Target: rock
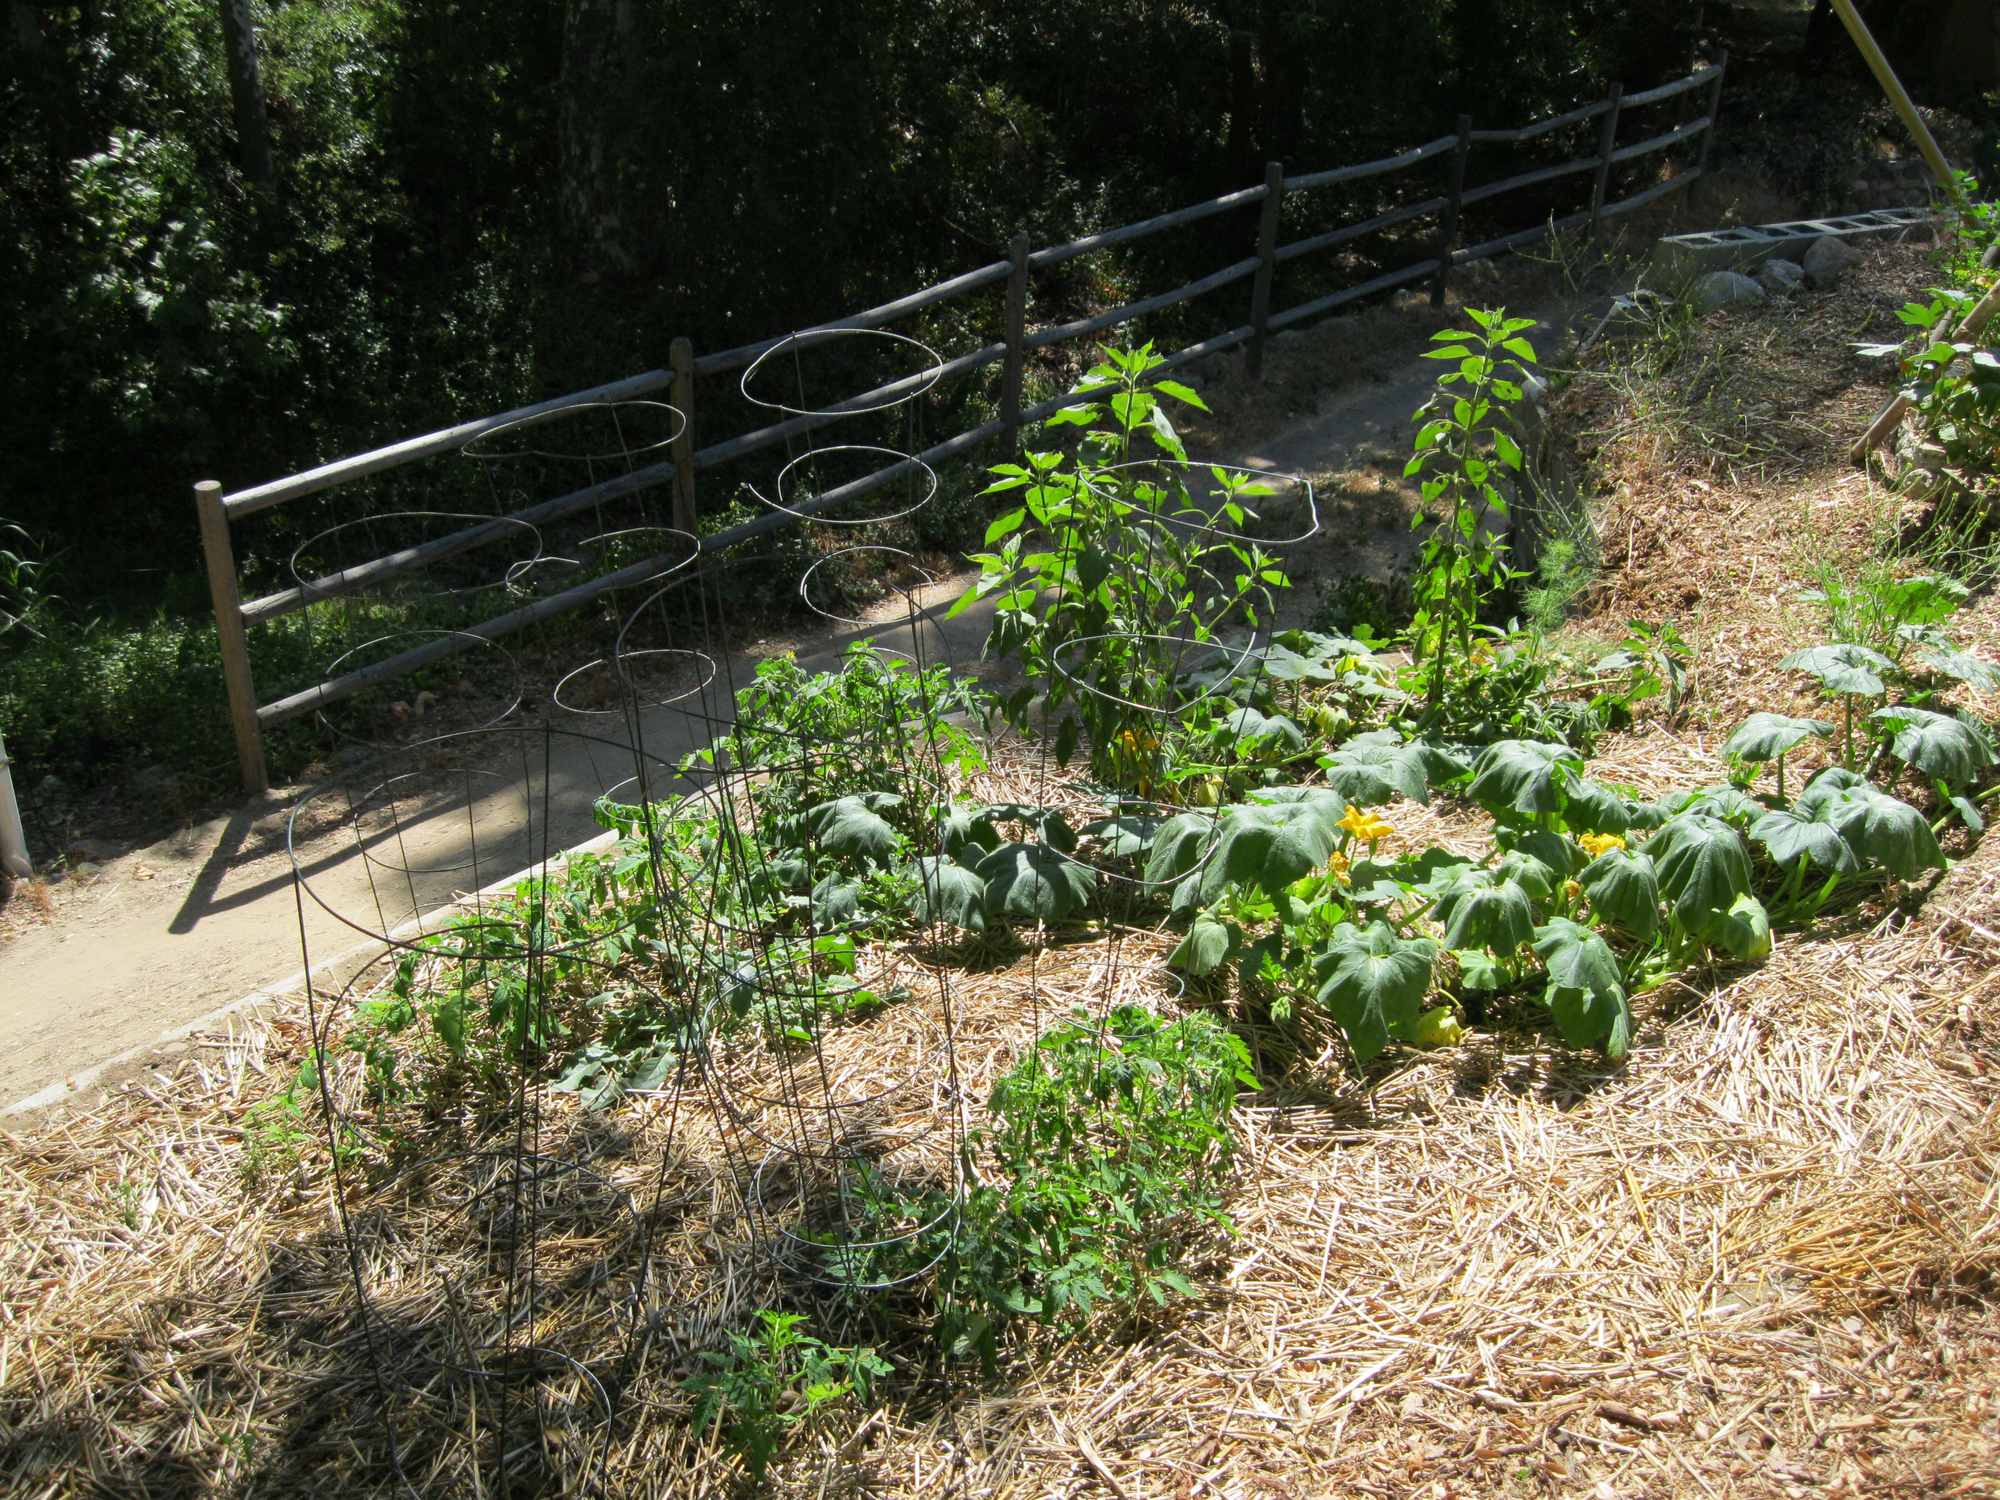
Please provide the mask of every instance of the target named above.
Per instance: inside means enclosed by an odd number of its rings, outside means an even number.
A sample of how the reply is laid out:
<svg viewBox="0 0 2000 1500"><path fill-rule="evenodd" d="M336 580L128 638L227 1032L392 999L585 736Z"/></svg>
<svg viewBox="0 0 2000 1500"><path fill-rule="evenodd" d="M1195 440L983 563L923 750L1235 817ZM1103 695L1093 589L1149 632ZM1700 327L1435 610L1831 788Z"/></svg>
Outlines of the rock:
<svg viewBox="0 0 2000 1500"><path fill-rule="evenodd" d="M1804 273L1809 284L1815 287L1827 287L1837 281L1841 273L1860 259L1859 253L1844 243L1838 236L1828 235L1818 239L1807 249L1803 262Z"/></svg>
<svg viewBox="0 0 2000 1500"><path fill-rule="evenodd" d="M1766 292L1758 282L1740 273L1731 271L1716 271L1700 277L1693 285L1691 296L1698 311L1707 312L1725 306L1742 303L1758 303L1766 300Z"/></svg>
<svg viewBox="0 0 2000 1500"><path fill-rule="evenodd" d="M2000 239L1996 239L1986 250L1981 258L1981 266L1985 269L1993 269L2000 264Z"/></svg>
<svg viewBox="0 0 2000 1500"><path fill-rule="evenodd" d="M65 852L65 857L74 865L86 862L102 864L116 857L117 851L115 847L104 841L86 838L72 840Z"/></svg>
<svg viewBox="0 0 2000 1500"><path fill-rule="evenodd" d="M1898 486L1910 503L1921 506L1935 499L1943 490L1949 457L1944 448L1932 441L1906 421L1897 431L1894 441Z"/></svg>
<svg viewBox="0 0 2000 1500"><path fill-rule="evenodd" d="M1783 295L1799 290L1805 281L1805 271L1799 264L1780 257L1774 257L1765 262L1758 272L1757 281L1771 295Z"/></svg>
<svg viewBox="0 0 2000 1500"><path fill-rule="evenodd" d="M73 864L70 868L70 872L73 877L80 880L88 880L93 879L101 873L102 866L95 862L86 860Z"/></svg>

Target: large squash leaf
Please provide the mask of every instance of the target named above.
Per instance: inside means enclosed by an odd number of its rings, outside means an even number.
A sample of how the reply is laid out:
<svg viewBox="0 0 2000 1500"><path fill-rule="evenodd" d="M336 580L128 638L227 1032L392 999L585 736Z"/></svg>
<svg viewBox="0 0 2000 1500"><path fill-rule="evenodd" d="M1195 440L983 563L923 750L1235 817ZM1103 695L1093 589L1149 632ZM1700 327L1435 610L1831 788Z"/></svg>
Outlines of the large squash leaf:
<svg viewBox="0 0 2000 1500"><path fill-rule="evenodd" d="M1860 868L1856 855L1827 817L1825 803L1768 810L1750 826L1750 838L1762 845L1773 862L1786 867L1803 857L1814 866L1833 873L1852 874Z"/></svg>
<svg viewBox="0 0 2000 1500"><path fill-rule="evenodd" d="M1096 891L1096 873L1057 850L1042 844L1007 843L981 857L973 870L985 883L983 906L986 917L1048 923L1060 922L1086 909Z"/></svg>
<svg viewBox="0 0 2000 1500"><path fill-rule="evenodd" d="M1227 743L1258 751L1274 751L1283 756L1304 752L1305 738L1299 724L1284 714L1266 715L1254 707L1242 706L1226 716L1219 727Z"/></svg>
<svg viewBox="0 0 2000 1500"><path fill-rule="evenodd" d="M1699 934L1709 946L1727 953L1739 961L1754 962L1767 958L1773 949L1768 913L1754 895L1746 894L1737 898L1728 912L1710 918Z"/></svg>
<svg viewBox="0 0 2000 1500"><path fill-rule="evenodd" d="M1083 837L1096 839L1108 854L1117 858L1137 858L1149 852L1158 833L1167 820L1158 816L1132 813L1122 813L1115 816L1091 822L1081 830Z"/></svg>
<svg viewBox="0 0 2000 1500"><path fill-rule="evenodd" d="M1197 915L1184 936L1168 958L1169 965L1181 969L1195 977L1204 977L1220 969L1227 960L1235 937L1230 925L1205 912Z"/></svg>
<svg viewBox="0 0 2000 1500"><path fill-rule="evenodd" d="M1032 829L1041 843L1063 853L1075 851L1077 835L1059 810L1020 803L993 803L983 809L989 821L1022 823Z"/></svg>
<svg viewBox="0 0 2000 1500"><path fill-rule="evenodd" d="M1885 676L1894 672L1894 663L1887 657L1867 647L1850 643L1815 646L1788 654L1778 663L1782 669L1802 671L1816 679L1827 691L1837 694L1873 697L1885 692Z"/></svg>
<svg viewBox="0 0 2000 1500"><path fill-rule="evenodd" d="M1617 960L1606 942L1589 927L1559 916L1535 931L1534 949L1550 975L1545 998L1563 1037L1571 1046L1598 1046L1614 1061L1622 1059L1629 1049L1632 1019Z"/></svg>
<svg viewBox="0 0 2000 1500"><path fill-rule="evenodd" d="M1146 878L1149 883L1157 885L1180 879L1194 869L1201 861L1215 834L1218 822L1218 814L1185 812L1167 819L1153 834L1146 870Z"/></svg>
<svg viewBox="0 0 2000 1500"><path fill-rule="evenodd" d="M1869 783L1863 776L1833 766L1817 775L1797 799L1796 810L1802 815L1829 823L1863 863L1879 864L1901 879L1914 879L1927 869L1943 868L1945 860L1928 823L1917 809Z"/></svg>
<svg viewBox="0 0 2000 1500"><path fill-rule="evenodd" d="M1528 740L1501 740L1487 747L1473 764L1469 796L1483 808L1496 815L1512 812L1534 817L1563 811L1563 791L1568 779L1583 775L1583 760L1568 746Z"/></svg>
<svg viewBox="0 0 2000 1500"><path fill-rule="evenodd" d="M1561 788L1563 817L1572 832L1622 834L1633 826L1633 810L1620 795L1590 777L1577 775L1568 778Z"/></svg>
<svg viewBox="0 0 2000 1500"><path fill-rule="evenodd" d="M1729 737L1721 748L1722 755L1727 759L1764 764L1787 754L1805 740L1814 736L1825 737L1833 733L1836 726L1829 721L1791 716L1773 712L1757 712L1749 716Z"/></svg>
<svg viewBox="0 0 2000 1500"><path fill-rule="evenodd" d="M1578 879L1595 913L1637 938L1649 939L1658 928L1660 897L1657 875L1651 858L1646 852L1615 848L1608 850L1586 865Z"/></svg>
<svg viewBox="0 0 2000 1500"><path fill-rule="evenodd" d="M1364 930L1342 922L1314 963L1319 981L1318 998L1344 1030L1358 1063L1364 1065L1380 1053L1389 1040L1391 1026L1414 1022L1430 985L1438 949L1430 940L1401 938L1385 922L1375 921Z"/></svg>
<svg viewBox="0 0 2000 1500"><path fill-rule="evenodd" d="M1534 916L1527 892L1518 884L1487 868L1465 871L1439 899L1435 913L1446 929L1445 942L1452 949L1489 948L1500 957L1507 957L1534 937Z"/></svg>
<svg viewBox="0 0 2000 1500"><path fill-rule="evenodd" d="M953 807L941 823L940 832L943 852L955 860L977 857L979 853L993 849L1001 840L989 810L983 806L962 804Z"/></svg>
<svg viewBox="0 0 2000 1500"><path fill-rule="evenodd" d="M859 918L861 888L859 883L844 875L830 874L823 877L813 888L811 894L811 909L815 928L822 931L833 930L854 925Z"/></svg>
<svg viewBox="0 0 2000 1500"><path fill-rule="evenodd" d="M807 827L823 849L836 854L886 863L895 853L901 837L880 812L900 805L902 799L894 793L873 792L840 798L811 807L806 814Z"/></svg>
<svg viewBox="0 0 2000 1500"><path fill-rule="evenodd" d="M1917 659L1934 672L1986 691L2000 691L2000 668L1980 657L1947 645L1937 644L1916 651Z"/></svg>
<svg viewBox="0 0 2000 1500"><path fill-rule="evenodd" d="M1399 795L1427 803L1433 782L1461 775L1465 766L1446 748L1427 741L1406 742L1393 730L1379 729L1351 738L1319 760L1329 783L1346 802L1362 807L1382 805Z"/></svg>
<svg viewBox="0 0 2000 1500"><path fill-rule="evenodd" d="M1748 854L1736 830L1716 817L1687 811L1669 819L1645 842L1645 852L1652 858L1660 890L1684 928L1697 933L1708 918L1726 913L1738 896L1748 893L1752 885Z"/></svg>
<svg viewBox="0 0 2000 1500"><path fill-rule="evenodd" d="M1876 710L1868 717L1890 736L1890 750L1893 755L1926 775L1958 787L1973 782L1979 772L1995 764L1995 751L1983 732L1974 725L1950 715L1907 706L1893 706Z"/></svg>
<svg viewBox="0 0 2000 1500"><path fill-rule="evenodd" d="M925 921L940 921L968 931L984 931L986 927L985 907L986 883L979 875L947 858L926 858L914 862L917 885L912 901L916 914Z"/></svg>
<svg viewBox="0 0 2000 1500"><path fill-rule="evenodd" d="M1329 818L1330 799L1265 805L1255 804L1231 806L1220 817L1217 847L1201 875L1202 904L1213 903L1232 884L1254 888L1274 897L1295 881L1325 865L1334 849L1338 812Z"/></svg>
<svg viewBox="0 0 2000 1500"><path fill-rule="evenodd" d="M1718 819L1740 829L1748 827L1765 809L1764 804L1734 785L1719 785L1693 790L1685 790L1665 794L1652 805L1659 815L1655 828L1681 813L1697 813Z"/></svg>

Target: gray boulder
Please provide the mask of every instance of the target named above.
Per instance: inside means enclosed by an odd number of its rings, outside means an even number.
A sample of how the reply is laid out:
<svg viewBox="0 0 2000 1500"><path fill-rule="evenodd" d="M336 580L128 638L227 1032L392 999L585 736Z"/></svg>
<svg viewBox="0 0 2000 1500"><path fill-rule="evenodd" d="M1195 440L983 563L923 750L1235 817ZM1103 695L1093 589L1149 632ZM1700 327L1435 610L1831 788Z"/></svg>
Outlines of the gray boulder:
<svg viewBox="0 0 2000 1500"><path fill-rule="evenodd" d="M1692 299L1698 311L1705 312L1735 304L1762 302L1766 300L1766 290L1750 277L1734 271L1716 271L1700 277L1692 287Z"/></svg>
<svg viewBox="0 0 2000 1500"><path fill-rule="evenodd" d="M1784 295L1798 290L1803 286L1806 274L1802 266L1795 262L1779 257L1775 257L1765 262L1758 272L1757 280L1771 295Z"/></svg>
<svg viewBox="0 0 2000 1500"><path fill-rule="evenodd" d="M1836 236L1828 235L1818 239L1807 249L1803 261L1803 267L1808 283L1815 287L1829 286L1838 280L1844 270L1859 261L1861 255Z"/></svg>

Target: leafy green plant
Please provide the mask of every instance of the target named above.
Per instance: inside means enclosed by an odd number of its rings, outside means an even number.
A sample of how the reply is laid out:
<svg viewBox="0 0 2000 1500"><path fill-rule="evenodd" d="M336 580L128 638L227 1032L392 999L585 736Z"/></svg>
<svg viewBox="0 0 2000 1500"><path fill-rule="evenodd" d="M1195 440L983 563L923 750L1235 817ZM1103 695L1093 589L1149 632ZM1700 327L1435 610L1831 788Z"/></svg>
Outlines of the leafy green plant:
<svg viewBox="0 0 2000 1500"><path fill-rule="evenodd" d="M1234 1146L1229 1120L1238 1090L1257 1086L1243 1041L1203 1014L1173 1020L1128 1004L1097 1020L1082 1012L1046 1032L996 1086L991 1100L992 1128L983 1140L997 1184L969 1208L978 1243L968 1269L978 1274L950 1289L972 1299L954 1324L954 1341L991 1352L993 1337L1011 1316L1058 1324L1086 1322L1102 1305L1127 1306L1193 1292L1177 1266L1199 1226L1228 1227L1222 1193Z"/></svg>
<svg viewBox="0 0 2000 1500"><path fill-rule="evenodd" d="M802 1315L761 1309L753 1332L731 1331L727 1350L702 1352L707 1369L684 1383L695 1397L696 1423L718 1429L754 1478L762 1478L790 1431L815 1424L830 1410L852 1401L870 1401L876 1382L892 1374L895 1367L870 1346L831 1346L808 1332Z"/></svg>
<svg viewBox="0 0 2000 1500"><path fill-rule="evenodd" d="M1270 594L1289 581L1259 545L1241 539L1255 514L1248 503L1270 487L1240 472L1216 467L1200 477L1216 486L1214 496L1200 499L1189 489L1194 470L1161 398L1206 410L1191 387L1152 375L1165 361L1149 344L1128 352L1108 348L1075 389L1084 397L1049 418L1043 430L1081 427L1073 457L1058 451L1029 451L1025 463L996 465L988 494L1020 494L1022 504L997 517L986 532L988 551L971 555L982 576L952 608L952 616L987 598L996 606L988 653L1018 660L1027 682L1006 704L1010 716L1023 726L1037 693L1056 715L1056 758L1066 765L1080 738L1088 738L1093 772L1115 785L1134 786L1143 768L1121 754L1119 737L1137 714L1165 715L1183 705L1174 697L1178 669L1191 651L1215 647L1227 625L1258 626L1268 611Z"/></svg>
<svg viewBox="0 0 2000 1500"><path fill-rule="evenodd" d="M1414 524L1430 526L1413 591L1417 608L1406 638L1433 713L1441 707L1453 676L1471 670L1472 634L1483 602L1508 581L1504 541L1495 533L1510 511L1497 483L1504 472L1522 473L1525 462L1510 409L1524 398L1523 382L1537 355L1522 333L1536 326L1533 319L1506 317L1504 311L1467 309L1474 328L1441 331L1425 357L1453 362L1454 367L1438 378L1436 394L1418 414L1421 423L1404 474L1420 478L1423 506Z"/></svg>

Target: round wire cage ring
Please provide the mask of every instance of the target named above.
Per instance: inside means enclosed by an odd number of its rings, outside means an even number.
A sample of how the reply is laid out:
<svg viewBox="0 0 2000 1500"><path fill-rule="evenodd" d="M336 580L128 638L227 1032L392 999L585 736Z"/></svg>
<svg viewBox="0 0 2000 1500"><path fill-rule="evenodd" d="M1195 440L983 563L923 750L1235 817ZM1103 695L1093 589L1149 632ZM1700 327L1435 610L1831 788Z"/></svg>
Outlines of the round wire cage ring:
<svg viewBox="0 0 2000 1500"><path fill-rule="evenodd" d="M751 492L765 507L808 524L851 527L884 524L907 518L923 510L938 496L940 481L936 470L927 462L900 450L878 445L847 443L812 448L787 462L777 476L774 500L752 486ZM893 460L870 474L836 486L818 499L822 506L844 490L865 484L871 489L879 486L869 481L885 483L899 471L921 472L929 481L925 494L898 510L838 518L803 508L813 501L795 500L787 493L792 474L802 464L841 454L870 454Z"/></svg>
<svg viewBox="0 0 2000 1500"><path fill-rule="evenodd" d="M943 360L934 349L914 337L881 329L825 329L798 330L777 340L746 367L738 385L744 399L757 407L801 417L846 417L888 411L915 401L931 391L943 377ZM894 392L878 402L862 405L847 401L831 407L797 406L758 397L750 386L767 361L789 351L795 358L800 351L849 339L870 339L916 351L926 362L915 372L880 389Z"/></svg>
<svg viewBox="0 0 2000 1500"><path fill-rule="evenodd" d="M686 431L686 414L668 403L649 400L577 401L549 411L530 414L495 426L466 443L460 451L465 457L484 463L531 459L592 464L630 461L663 454ZM551 430L561 424L600 418L610 421L615 442L608 446L578 443L560 444L547 441ZM628 422L664 422L668 430L665 436L653 437L635 446L625 439L624 426Z"/></svg>
<svg viewBox="0 0 2000 1500"><path fill-rule="evenodd" d="M1097 469L1087 483L1094 493L1109 500L1119 497L1103 484L1103 476L1156 470L1203 475L1219 479L1208 510L1196 508L1176 513L1140 507L1144 517L1184 532L1199 533L1212 540L1279 549L1302 544L1320 532L1321 526L1314 486L1307 476L1240 465L1205 462L1198 460L1154 457L1134 460ZM1285 482L1303 489L1306 529L1290 536L1266 538L1230 529L1221 524L1226 518L1223 507L1234 499L1218 476L1247 475L1251 483ZM1181 484L1192 495L1192 488L1182 479ZM1254 505L1244 507L1254 512Z"/></svg>
<svg viewBox="0 0 2000 1500"><path fill-rule="evenodd" d="M505 591L515 570L543 556L541 530L518 517L459 512L413 510L384 513L339 523L304 540L292 551L287 566L307 605L338 597L383 600L456 599L491 591ZM426 565L452 559L489 544L477 534L490 531L492 543L505 542L508 550L501 564L481 571L475 583L441 584L427 571L412 568L421 552ZM373 537L380 532L397 532L398 545L385 553L383 540L367 541L367 559L339 565L338 555L321 564L315 560L317 552L341 552L347 539L357 535Z"/></svg>
<svg viewBox="0 0 2000 1500"><path fill-rule="evenodd" d="M1175 718L1223 692L1246 664L1263 660L1255 633L1246 636L1240 650L1220 641L1199 641L1183 636L1144 632L1115 632L1072 637L1058 645L1050 654L1051 667L1071 686L1094 697L1137 712L1163 718ZM1099 686L1083 678L1068 660L1080 654L1088 658L1110 643L1171 647L1174 659L1170 667L1142 675L1166 690L1190 672L1205 668L1189 666L1185 658L1190 648L1229 666L1196 695L1165 703L1147 703Z"/></svg>
<svg viewBox="0 0 2000 1500"><path fill-rule="evenodd" d="M960 1222L964 1194L955 1158L945 1163L852 1154L834 1159L810 1159L773 1151L754 1170L749 1197L753 1212L765 1216L771 1228L773 1255L783 1268L811 1282L852 1291L885 1289L918 1280L949 1253Z"/></svg>
<svg viewBox="0 0 2000 1500"><path fill-rule="evenodd" d="M333 738L349 745L373 751L404 751L457 734L499 728L517 711L524 697L523 672L516 658L505 647L477 633L440 629L388 633L353 647L327 663L323 683L360 672L436 642L453 646L452 655L467 657L452 668L423 667L420 671L450 670L442 691L414 687L406 676L368 685L313 710L316 722ZM483 679L494 679L499 687L489 701L500 705L477 723L440 729L432 715L441 708L447 712L466 686Z"/></svg>

